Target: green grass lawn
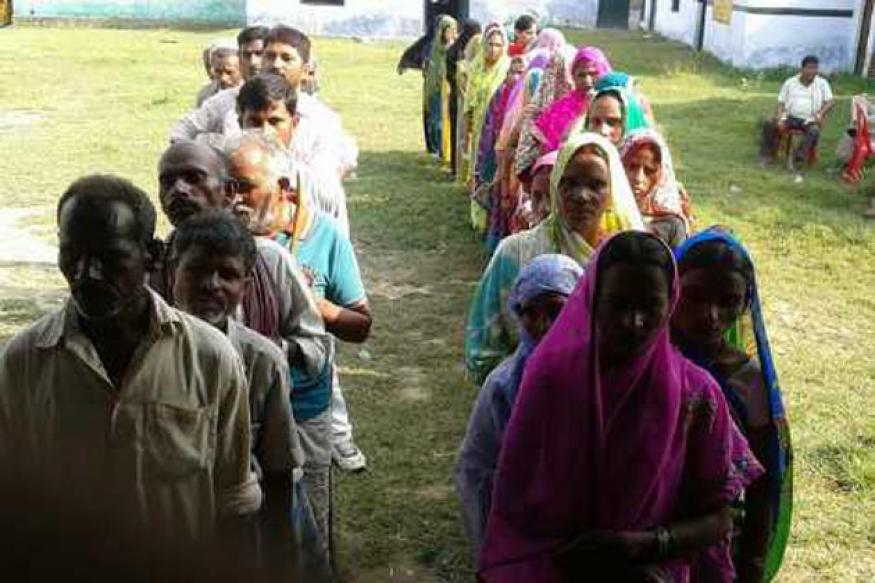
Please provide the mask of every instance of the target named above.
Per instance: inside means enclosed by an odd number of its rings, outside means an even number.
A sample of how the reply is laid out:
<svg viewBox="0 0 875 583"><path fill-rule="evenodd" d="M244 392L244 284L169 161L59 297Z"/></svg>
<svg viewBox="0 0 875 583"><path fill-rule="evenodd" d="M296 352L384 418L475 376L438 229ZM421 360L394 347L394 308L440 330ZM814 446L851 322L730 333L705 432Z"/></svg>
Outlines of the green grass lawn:
<svg viewBox="0 0 875 583"><path fill-rule="evenodd" d="M826 172L837 137L848 120L848 96L866 87L859 79L843 78L834 83L841 100L821 146L821 164L799 186L782 170L761 170L754 162L756 121L772 109L782 75L756 75L730 70L679 45L631 33L574 33L575 40L604 47L616 67L635 73L651 100L702 222L729 224L749 244L758 260L762 292L796 445L797 497L793 535L782 575L784 581L875 581L875 227L858 218L865 199L842 190ZM393 67L402 45L317 39L325 99L338 110L362 147L360 178L348 186L354 236L375 313L375 327L365 352L346 345L339 359L359 442L369 457L369 473L337 478L338 560L351 581L470 581L473 570L449 477L476 388L465 383L460 351L465 310L485 258L481 247L466 227L467 200L421 152L420 79L416 73L397 76ZM18 27L0 30L0 152L5 186L0 207L40 207L34 226L42 237L53 238L53 205L67 184L81 174L101 171L122 174L154 194L158 191L155 167L172 122L190 108L203 77L199 51L210 40L230 32L128 31ZM62 283L52 269L0 262L0 336L7 336L54 303ZM28 110L40 115L33 123L10 125L9 110Z"/></svg>

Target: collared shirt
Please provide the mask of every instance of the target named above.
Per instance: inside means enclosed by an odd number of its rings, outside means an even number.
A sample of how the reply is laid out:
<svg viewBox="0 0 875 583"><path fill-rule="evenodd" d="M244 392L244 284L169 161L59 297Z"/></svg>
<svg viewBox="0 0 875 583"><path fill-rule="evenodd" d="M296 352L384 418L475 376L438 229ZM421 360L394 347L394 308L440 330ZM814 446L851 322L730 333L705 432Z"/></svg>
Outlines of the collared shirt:
<svg viewBox="0 0 875 583"><path fill-rule="evenodd" d="M807 86L801 83L799 74L785 81L781 89L778 100L783 104L788 115L794 117L802 119L807 122L811 122L827 102L833 99L833 94L829 84L823 77L818 76Z"/></svg>
<svg viewBox="0 0 875 583"><path fill-rule="evenodd" d="M48 479L79 495L78 504L100 496L114 499L136 521L166 535L198 538L212 533L219 515L242 515L258 510L262 495L250 465L249 415L245 378L239 357L221 332L195 318L170 307L156 294L150 292L150 323L118 387L112 383L92 342L81 328L72 301L37 321L10 341L0 354L0 452L15 462L34 462Z"/></svg>
<svg viewBox="0 0 875 583"><path fill-rule="evenodd" d="M294 468L302 467L304 462L303 454L291 408L290 372L282 351L265 337L237 322L230 320L228 324L227 337L242 360L248 383L249 404L251 417L251 439L253 458L259 478L266 472L291 474Z"/></svg>

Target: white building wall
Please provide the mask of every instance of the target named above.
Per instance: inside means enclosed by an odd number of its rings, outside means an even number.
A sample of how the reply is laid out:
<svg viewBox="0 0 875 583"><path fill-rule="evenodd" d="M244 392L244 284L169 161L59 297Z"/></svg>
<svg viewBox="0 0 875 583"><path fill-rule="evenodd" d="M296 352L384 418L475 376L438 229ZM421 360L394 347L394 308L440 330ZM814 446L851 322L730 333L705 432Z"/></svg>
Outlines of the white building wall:
<svg viewBox="0 0 875 583"><path fill-rule="evenodd" d="M247 0L247 23L252 24L260 24L271 25L281 23L290 25L315 35L338 36L391 37L418 37L422 32L424 13L424 3L416 0L345 0L344 6L334 6L303 4L298 0Z"/></svg>
<svg viewBox="0 0 875 583"><path fill-rule="evenodd" d="M712 13L713 8L709 7L706 22L704 49L726 62L738 67L759 69L786 66L798 66L805 55L812 54L818 55L823 71L853 70L860 21L855 14L863 0L736 0L730 26L715 22ZM685 43L691 46L695 45L699 5L698 0L681 0L678 13L671 10L672 0L658 0L655 28L662 35ZM756 13L756 9L764 8L854 11L853 17L765 14Z"/></svg>
<svg viewBox="0 0 875 583"><path fill-rule="evenodd" d="M747 14L745 25L746 39L743 61L744 66L758 69L785 66L798 66L805 55L812 54L818 56L822 69L826 72L840 70L849 71L853 69L853 53L848 39L857 37L852 18L762 15L758 14Z"/></svg>
<svg viewBox="0 0 875 583"><path fill-rule="evenodd" d="M692 46L695 42L695 35L698 12L698 5L697 0L681 0L678 12L672 11L672 0L658 0L655 21L655 30L666 37ZM649 22L649 11L647 18ZM652 0L647 0L649 4Z"/></svg>
<svg viewBox="0 0 875 583"><path fill-rule="evenodd" d="M745 42L746 19L747 14L738 12L734 13L731 24L727 25L713 20L713 8L709 7L706 19L706 28L703 49L713 54L720 60L738 66L743 66Z"/></svg>

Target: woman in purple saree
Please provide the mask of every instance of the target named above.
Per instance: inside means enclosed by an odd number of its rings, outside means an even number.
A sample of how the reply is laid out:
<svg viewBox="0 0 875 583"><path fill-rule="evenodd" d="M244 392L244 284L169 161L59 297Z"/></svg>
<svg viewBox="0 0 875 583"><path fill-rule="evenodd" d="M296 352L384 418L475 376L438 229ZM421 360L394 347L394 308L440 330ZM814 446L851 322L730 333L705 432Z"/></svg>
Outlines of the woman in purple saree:
<svg viewBox="0 0 875 583"><path fill-rule="evenodd" d="M703 370L684 358L669 340L668 322L679 295L676 265L668 247L651 234L624 231L602 245L553 327L529 359L500 459L480 568L480 576L485 582L642 581L733 581L734 573L729 555L730 503L763 471L733 422L719 385Z"/></svg>

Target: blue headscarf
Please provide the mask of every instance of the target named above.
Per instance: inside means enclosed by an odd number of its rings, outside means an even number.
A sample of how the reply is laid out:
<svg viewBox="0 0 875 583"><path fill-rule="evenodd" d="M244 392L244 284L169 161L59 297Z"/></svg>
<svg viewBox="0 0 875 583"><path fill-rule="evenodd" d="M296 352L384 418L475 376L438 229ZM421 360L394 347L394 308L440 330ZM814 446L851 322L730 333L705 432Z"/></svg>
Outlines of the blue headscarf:
<svg viewBox="0 0 875 583"><path fill-rule="evenodd" d="M770 422L774 428L772 441L769 445L770 451L770 466L766 470L774 477L771 495L775 513L765 567L766 581L771 580L780 568L790 530L793 497L792 478L793 456L789 429L780 388L764 320L755 273L753 271L747 292L749 311L740 317L735 329L741 326L741 318L750 315L756 350L762 372L763 384L768 394ZM722 242L737 252L754 266L751 256L738 239L719 227L712 227L687 240L675 250L676 261L681 264L686 254L697 245L712 241ZM734 391L726 384L726 380L715 374L710 363L703 362L693 354L687 354L689 358L710 372L719 383L731 406L742 413L744 408L735 397ZM750 354L750 350L740 342L736 335L734 345Z"/></svg>
<svg viewBox="0 0 875 583"><path fill-rule="evenodd" d="M607 89L621 87L619 88L629 89L633 79L628 73L617 71L613 71L604 75L598 79L594 87L596 92L600 92Z"/></svg>
<svg viewBox="0 0 875 583"><path fill-rule="evenodd" d="M537 299L547 294L556 294L568 297L575 288L584 271L576 262L567 256L559 254L544 254L534 258L521 269L511 289L508 301L511 313L520 321L524 311ZM507 366L499 366L487 381L496 384L494 406L502 412L501 416L505 422L510 419L510 413L520 385L526 362L537 344L522 325L518 325L519 335L519 343Z"/></svg>

